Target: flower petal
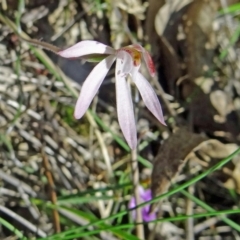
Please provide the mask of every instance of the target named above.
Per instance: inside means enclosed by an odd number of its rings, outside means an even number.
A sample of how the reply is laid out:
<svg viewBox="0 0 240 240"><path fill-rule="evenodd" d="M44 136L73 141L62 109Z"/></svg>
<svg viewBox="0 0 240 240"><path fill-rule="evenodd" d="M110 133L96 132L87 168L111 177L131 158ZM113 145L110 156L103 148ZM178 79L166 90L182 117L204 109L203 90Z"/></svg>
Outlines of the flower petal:
<svg viewBox="0 0 240 240"><path fill-rule="evenodd" d="M96 41L86 40L87 41L82 41L64 50L57 52L57 54L63 57L68 58L75 58L80 57L91 54L115 54L116 51L112 48L108 46Z"/></svg>
<svg viewBox="0 0 240 240"><path fill-rule="evenodd" d="M154 90L150 84L140 72L134 71L132 77L139 91L146 106L159 121L164 125L166 125L163 114L161 106L157 96Z"/></svg>
<svg viewBox="0 0 240 240"><path fill-rule="evenodd" d="M141 195L141 197L144 201L148 201L152 199L152 194L151 189L146 189L145 191L144 189L144 193L145 194Z"/></svg>
<svg viewBox="0 0 240 240"><path fill-rule="evenodd" d="M84 114L88 108L93 98L96 94L101 84L108 72L111 66L116 58L115 56L109 56L96 65L85 81L82 86L80 95L77 101L75 108L74 115L76 119L80 119Z"/></svg>
<svg viewBox="0 0 240 240"><path fill-rule="evenodd" d="M142 46L138 44L134 44L133 47L134 47L138 50L142 52L143 56L145 62L149 72L152 77L156 76L155 75L155 67L152 59L148 51L145 50Z"/></svg>
<svg viewBox="0 0 240 240"><path fill-rule="evenodd" d="M132 197L129 203L128 208L131 210L133 208L137 207L136 206L136 202L135 197ZM136 210L132 210L134 211L131 211L132 218L132 219L136 219Z"/></svg>
<svg viewBox="0 0 240 240"><path fill-rule="evenodd" d="M117 60L118 66L117 65L116 68L116 72L118 75L121 74L126 74L130 73L134 66L132 57L131 56L128 52L123 49L121 49L117 52L117 56L118 62ZM118 67L118 70L117 68Z"/></svg>
<svg viewBox="0 0 240 240"><path fill-rule="evenodd" d="M136 204L135 197L132 197L129 202L128 207L130 209L137 207L136 206Z"/></svg>
<svg viewBox="0 0 240 240"><path fill-rule="evenodd" d="M157 217L156 213L150 213L149 215L150 205L146 205L142 208L142 212L143 220L146 222L148 222L156 219Z"/></svg>
<svg viewBox="0 0 240 240"><path fill-rule="evenodd" d="M152 77L156 76L155 75L155 67L152 59L149 53L147 53L149 52L145 50L143 53L143 57L147 66L149 72Z"/></svg>
<svg viewBox="0 0 240 240"><path fill-rule="evenodd" d="M127 74L121 73L125 71L125 65L121 58L117 58L115 77L116 75L116 85L117 107L117 111L119 124L125 138L127 142L131 149L135 149L137 145L137 136L136 125L134 115L132 100L129 87L127 83L125 78Z"/></svg>
<svg viewBox="0 0 240 240"><path fill-rule="evenodd" d="M151 213L149 213L150 209L150 205L148 204L141 208L142 217L145 222L148 222L156 219L157 215L155 212ZM141 200L141 202L139 203L146 202L152 199L151 189L146 189L146 190L140 185L139 184L138 189ZM128 207L131 211L131 209L136 207L136 201L135 197L132 197L130 201L129 202ZM134 210L132 211L131 212L132 217L135 221L136 217L136 210Z"/></svg>
<svg viewBox="0 0 240 240"><path fill-rule="evenodd" d="M145 190L140 184L138 187L138 191L141 198L144 199L145 194Z"/></svg>

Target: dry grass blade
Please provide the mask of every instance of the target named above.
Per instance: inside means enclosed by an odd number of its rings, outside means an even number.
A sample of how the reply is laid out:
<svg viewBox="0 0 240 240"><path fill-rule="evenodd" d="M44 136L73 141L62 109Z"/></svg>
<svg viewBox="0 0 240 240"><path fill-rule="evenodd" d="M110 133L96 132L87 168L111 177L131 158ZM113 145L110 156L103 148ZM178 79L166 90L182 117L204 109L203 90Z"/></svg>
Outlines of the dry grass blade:
<svg viewBox="0 0 240 240"><path fill-rule="evenodd" d="M19 215L7 208L3 206L0 206L0 210L1 212L6 214L23 225L34 233L41 237L45 237L47 236L45 232L44 232L36 226L34 225L23 217Z"/></svg>
<svg viewBox="0 0 240 240"><path fill-rule="evenodd" d="M102 239L106 240L129 239L167 240L180 239L238 239L240 230L238 208L240 188L240 155L230 155L237 149L240 141L240 100L239 13L240 7L239 0L139 0L95 1L3 0L0 4L0 203L0 240L24 236L29 239L47 236L52 239ZM137 42L152 53L157 73L152 79L142 65L140 70L155 90L160 100L167 125L163 127L149 112L140 99L134 94L138 136L138 153L132 151L132 174L130 168L130 153L122 138L115 107L114 69L110 70L89 112L79 121L73 119L74 105L82 84L94 66L83 59L65 59L56 54L63 46L71 46L82 40L94 40L119 49ZM135 199L137 206L143 202L140 187L151 196L149 186L152 180L153 197L167 192L172 183L178 182L169 193L153 217L161 218L158 224L147 223L149 205L129 211L130 203ZM229 4L239 3L228 9ZM187 191L182 188L190 186Z"/></svg>

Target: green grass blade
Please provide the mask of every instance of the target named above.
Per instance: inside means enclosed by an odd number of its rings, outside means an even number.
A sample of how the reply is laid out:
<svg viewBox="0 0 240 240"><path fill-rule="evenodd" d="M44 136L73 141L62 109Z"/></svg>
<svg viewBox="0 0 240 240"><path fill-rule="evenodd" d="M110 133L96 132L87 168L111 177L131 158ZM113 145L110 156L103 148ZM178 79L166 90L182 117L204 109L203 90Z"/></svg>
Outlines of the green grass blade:
<svg viewBox="0 0 240 240"><path fill-rule="evenodd" d="M181 193L186 196L186 197L190 199L198 205L200 206L206 210L211 213L215 212L216 213L218 212L207 204L202 201L196 197L188 193L187 191L183 190L182 189ZM240 232L240 225L228 218L223 216L221 216L221 219L227 224L234 229ZM238 209L239 214L240 213L240 209Z"/></svg>
<svg viewBox="0 0 240 240"><path fill-rule="evenodd" d="M8 222L4 219L0 217L0 224L4 226L9 230L14 233L17 237L23 240L27 239L21 232Z"/></svg>
<svg viewBox="0 0 240 240"><path fill-rule="evenodd" d="M234 45L238 40L240 35L240 26L237 27L237 28L230 39L230 41L227 47L221 52L220 57L219 55L220 60L224 60L228 53L228 49Z"/></svg>
<svg viewBox="0 0 240 240"><path fill-rule="evenodd" d="M83 232L82 228L77 228L72 231L72 233L67 233L67 231L63 233L54 235L47 238L42 238L37 240L47 240L45 239L51 240L64 239L64 240L93 235L98 234L102 231L114 231L119 230L128 229L133 227L137 225L133 223L128 223L130 224L125 224L114 226L106 226L100 229L92 230L87 232ZM240 212L239 210L223 210L225 211L220 211L204 213L197 214L191 215L181 215L174 217L165 218L159 219L145 223L147 222L141 223L136 223L139 224L157 223L162 222L170 222L181 221L185 220L189 218L195 218L195 219L199 218L215 216L219 216L229 214L239 214ZM130 240L134 239L139 240L135 236L131 235L136 238L123 238L126 239L130 239Z"/></svg>
<svg viewBox="0 0 240 240"><path fill-rule="evenodd" d="M218 12L223 15L225 14L229 14L234 13L240 11L240 3L235 3L237 4L234 4L230 6L227 6L229 7L223 9Z"/></svg>
<svg viewBox="0 0 240 240"><path fill-rule="evenodd" d="M183 190L188 187L194 184L205 177L217 170L218 170L226 164L236 155L240 153L240 149L239 147L236 151L212 167L195 177L183 184L177 187L176 187L168 192L157 197L156 197L150 201L141 204L136 207L141 207L146 205L152 203L156 202L166 197L168 197ZM126 215L130 210L125 210L116 214L103 219L97 220L79 228L69 230L64 233L68 235L69 235L77 230L80 231L84 231L87 227L104 223L106 221L118 218L119 217ZM227 211L223 211L221 212L223 215L223 212L227 214L228 213L234 212L235 213L239 213L239 211L234 210L231 210ZM201 217L202 217L213 214L213 213L209 212L211 213L206 213L202 214ZM171 218L177 220L177 219L181 220L179 218L175 217L176 218ZM214 212L214 214L218 214L219 212ZM200 215L192 215L195 216L200 216ZM53 235L56 236L58 235Z"/></svg>

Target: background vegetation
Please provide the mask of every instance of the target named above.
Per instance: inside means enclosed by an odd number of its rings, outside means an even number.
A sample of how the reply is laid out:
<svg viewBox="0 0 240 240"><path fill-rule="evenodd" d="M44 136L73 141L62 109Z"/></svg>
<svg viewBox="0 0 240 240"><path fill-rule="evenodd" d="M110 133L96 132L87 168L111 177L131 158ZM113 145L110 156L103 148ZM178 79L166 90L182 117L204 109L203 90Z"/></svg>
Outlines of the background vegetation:
<svg viewBox="0 0 240 240"><path fill-rule="evenodd" d="M240 162L238 145L240 141L240 88L239 21L240 3L236 0L115 0L58 0L0 0L0 214L0 239L145 239L202 239L240 239ZM152 53L157 71L157 77L151 79L143 65L142 72L149 80L156 91L162 104L167 127L161 126L153 116L146 110L133 85L139 142L138 149L137 184L152 189L154 205L158 213L157 220L137 224L127 206L133 195L133 181L131 167L132 157L119 129L116 113L114 82L114 69L110 71L88 113L79 122L73 118L73 109L82 83L93 67L94 63L85 63L81 60L66 60L21 41L18 36L43 40L62 48L72 45L81 40L93 39L117 48L139 42Z"/></svg>

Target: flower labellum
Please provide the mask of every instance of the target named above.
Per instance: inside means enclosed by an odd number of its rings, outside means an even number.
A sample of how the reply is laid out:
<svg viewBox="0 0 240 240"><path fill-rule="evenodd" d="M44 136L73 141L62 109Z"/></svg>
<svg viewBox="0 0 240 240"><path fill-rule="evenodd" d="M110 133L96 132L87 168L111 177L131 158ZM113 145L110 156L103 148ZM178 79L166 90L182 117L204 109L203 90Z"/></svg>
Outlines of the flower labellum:
<svg viewBox="0 0 240 240"><path fill-rule="evenodd" d="M165 125L162 109L157 96L150 84L139 71L142 57L143 58L152 77L155 73L154 65L150 55L141 45L135 44L117 50L98 42L89 40L87 41L82 41L64 50L58 51L56 53L61 56L67 58L77 58L81 57L86 59L98 56L105 56L105 58L95 66L83 84L80 94L75 107L74 117L79 120L87 110L113 63L116 61L116 68L115 72L116 84L116 89L117 111L120 127L127 142L131 149L135 149L137 145L137 133L132 100L129 87L126 81L126 78L129 74L137 87L146 106L161 123Z"/></svg>
<svg viewBox="0 0 240 240"><path fill-rule="evenodd" d="M143 221L148 222L156 219L157 218L156 213L149 213L150 211L150 205L146 205L141 208L142 216ZM140 194L141 203L149 201L152 199L152 194L151 189L147 189L145 190L142 186L138 186L139 196ZM135 208L136 206L136 199L133 197L132 197L129 203L129 209ZM135 219L136 219L136 212L134 209L132 212L132 218Z"/></svg>

